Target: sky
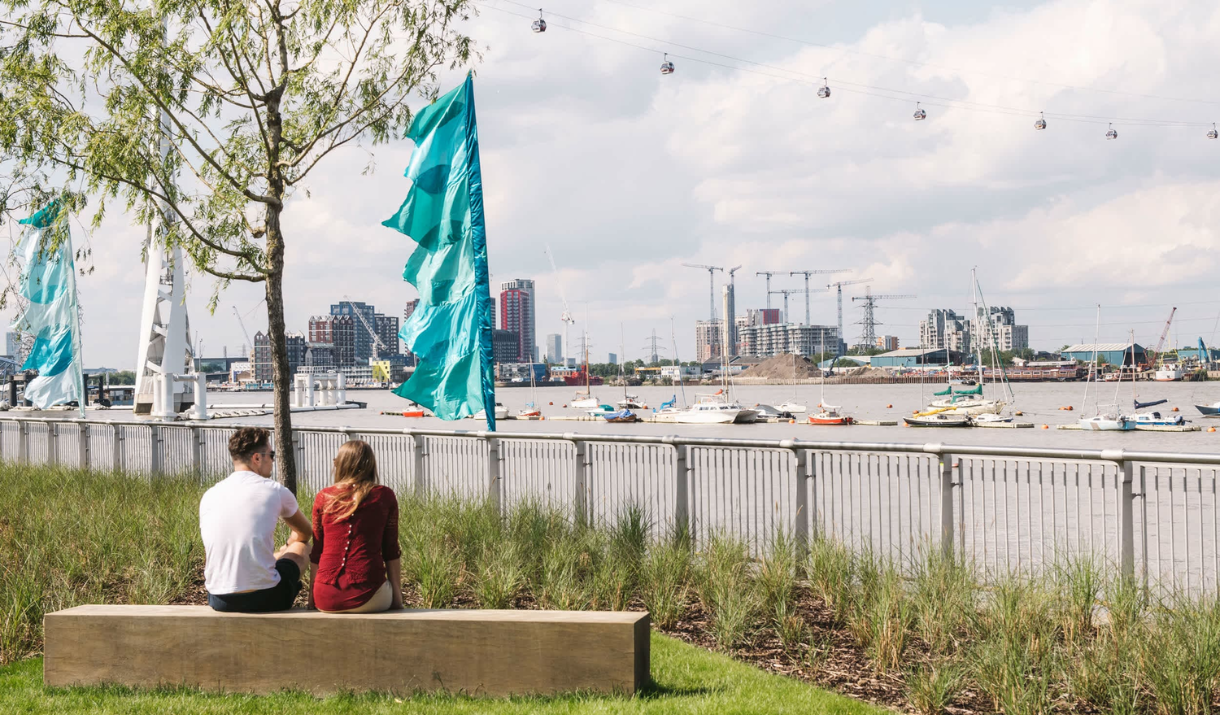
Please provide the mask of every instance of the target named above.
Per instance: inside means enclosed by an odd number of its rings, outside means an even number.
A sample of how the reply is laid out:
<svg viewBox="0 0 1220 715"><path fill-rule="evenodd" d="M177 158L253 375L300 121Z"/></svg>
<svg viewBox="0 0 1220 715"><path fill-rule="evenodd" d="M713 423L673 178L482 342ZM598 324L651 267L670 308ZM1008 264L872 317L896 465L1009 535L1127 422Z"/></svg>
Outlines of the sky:
<svg viewBox="0 0 1220 715"><path fill-rule="evenodd" d="M502 280L531 277L537 284L537 336L541 355L546 335L560 332L564 302L577 320L570 339L588 329L593 362L612 354L643 358L653 329L672 358L671 320L679 358L694 358L694 321L709 318L708 272L682 263L736 266L737 313L767 303L761 271L777 271L772 290L803 286L789 271L850 269L834 279L870 281L844 288L844 329L850 343L859 333L863 293L912 296L878 302L878 332L916 345L919 319L931 308L970 309L970 269L975 266L987 304L1012 306L1037 350L1092 340L1101 303L1100 341L1156 344L1172 305L1178 308L1171 339L1180 344L1215 340L1220 304L1214 278L1220 265L1220 145L1204 136L1220 115L1215 69L1220 63L1220 4L1212 2L1085 0L991 3L965 1L868 3L811 0L756 3L674 0L661 6L639 0L561 0L545 8L549 31L535 35L528 27L537 12L510 0L479 0L477 16L463 27L483 51L474 68L493 294ZM335 155L286 206L286 295L288 329L306 331L308 318L346 296L398 315L415 292L400 277L413 242L379 224L395 212L408 187L402 175L413 145L407 140ZM85 365L131 369L135 363L143 281L139 245L146 232L115 215L99 230L74 236L92 248L95 272L81 279ZM236 354L246 340L233 314L238 309L250 334L267 326L261 286L233 285L209 315L210 278L193 274L188 299L191 325L206 355ZM835 323L835 294L823 291L810 296L813 323ZM793 295L789 311L794 322L804 321L804 296ZM661 53L669 51L676 73L660 74ZM827 100L816 95L823 76L833 92ZM444 90L462 81L460 72L442 78ZM1046 111L1047 130L1034 131L1038 111ZM920 99L928 120L911 118ZM1104 138L1111 120L1120 138Z"/></svg>

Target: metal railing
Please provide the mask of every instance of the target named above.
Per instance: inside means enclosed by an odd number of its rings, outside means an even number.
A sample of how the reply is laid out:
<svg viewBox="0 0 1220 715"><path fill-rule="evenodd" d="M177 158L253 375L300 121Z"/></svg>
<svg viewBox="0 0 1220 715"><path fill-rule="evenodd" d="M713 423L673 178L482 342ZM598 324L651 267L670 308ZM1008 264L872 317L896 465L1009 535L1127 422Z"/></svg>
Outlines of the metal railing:
<svg viewBox="0 0 1220 715"><path fill-rule="evenodd" d="M1066 557L1086 555L1100 558L1162 590L1216 591L1220 569L1220 531L1217 486L1220 455L1112 450L1072 450L918 444L702 438L698 437L307 427L293 430L299 486L315 492L330 483L332 459L338 446L352 437L367 440L377 452L382 482L403 493L443 493L491 501L503 511L527 499L560 508L576 520L608 524L629 504L645 508L655 535L684 528L699 542L718 531L743 539L759 552L780 529L792 535L802 547L813 538L829 538L906 564L930 547L961 555L989 574L1019 571L1034 573ZM120 471L143 475L192 475L208 484L230 472L227 438L239 425L0 418L0 458L9 461Z"/></svg>

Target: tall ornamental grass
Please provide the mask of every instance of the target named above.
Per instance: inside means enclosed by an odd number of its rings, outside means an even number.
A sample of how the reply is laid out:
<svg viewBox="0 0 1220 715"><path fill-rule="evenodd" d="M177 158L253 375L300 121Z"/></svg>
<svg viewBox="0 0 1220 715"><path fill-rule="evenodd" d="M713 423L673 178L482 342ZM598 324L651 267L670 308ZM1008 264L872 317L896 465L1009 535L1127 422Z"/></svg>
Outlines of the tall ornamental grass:
<svg viewBox="0 0 1220 715"><path fill-rule="evenodd" d="M837 649L849 647L870 663L875 677L904 684L910 710L932 714L978 705L1004 713L1099 712L1204 715L1220 703L1220 597L1151 598L1137 582L1117 577L1112 565L1085 557L1062 558L1039 577L1019 574L983 581L973 565L929 547L904 563L821 538L801 547L790 530L779 530L752 547L729 533L668 531L643 509L630 505L594 527L572 521L563 511L538 502L519 502L502 515L493 504L445 497L400 496L400 540L408 604L434 608L648 609L657 628L699 633L724 652L743 654L776 647L791 666L813 673L836 666ZM85 602L163 603L183 597L198 576L203 562L196 508L203 489L194 480L141 478L43 468L5 467L0 476L0 661L8 662L40 651L42 614Z"/></svg>

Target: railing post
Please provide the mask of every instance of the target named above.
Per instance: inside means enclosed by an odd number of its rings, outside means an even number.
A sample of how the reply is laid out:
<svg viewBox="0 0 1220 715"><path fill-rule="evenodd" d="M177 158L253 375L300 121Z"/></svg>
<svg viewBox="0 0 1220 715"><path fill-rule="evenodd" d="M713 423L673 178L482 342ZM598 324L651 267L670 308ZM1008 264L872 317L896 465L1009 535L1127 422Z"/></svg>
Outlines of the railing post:
<svg viewBox="0 0 1220 715"><path fill-rule="evenodd" d="M1133 488L1134 464L1130 461L1125 460L1119 463L1122 476L1121 488L1120 563L1120 573L1125 578L1134 579L1134 549L1133 506L1134 497Z"/></svg>
<svg viewBox="0 0 1220 715"><path fill-rule="evenodd" d="M794 523L794 536L798 559L803 561L808 549L810 526L807 465L808 467L808 450L800 448L793 448L796 493Z"/></svg>
<svg viewBox="0 0 1220 715"><path fill-rule="evenodd" d="M306 468L305 451L305 446L303 442L301 430L293 427L291 439L295 459L294 460L297 472L298 478L301 482L308 483L308 473Z"/></svg>
<svg viewBox="0 0 1220 715"><path fill-rule="evenodd" d="M579 439L572 439L575 449L574 476L574 514L577 525L585 525L589 524L588 514L587 473L588 469L587 450L587 442Z"/></svg>
<svg viewBox="0 0 1220 715"><path fill-rule="evenodd" d="M488 448L488 497L496 512L500 516L504 516L503 497L503 487L501 475L500 439L494 438L487 438Z"/></svg>
<svg viewBox="0 0 1220 715"><path fill-rule="evenodd" d="M90 452L89 425L83 421L78 424L78 466L83 470L89 470L91 467L91 456Z"/></svg>
<svg viewBox="0 0 1220 715"><path fill-rule="evenodd" d="M690 515L690 510L688 446L680 444L674 444L675 454L675 471L674 475L675 483L675 501L674 524L675 534L688 536L691 530ZM666 437L667 441L671 441L673 437Z"/></svg>
<svg viewBox="0 0 1220 715"><path fill-rule="evenodd" d="M412 441L413 477L414 481L413 488L416 498L421 499L427 494L426 463L426 439L424 435L414 434L410 436Z"/></svg>
<svg viewBox="0 0 1220 715"><path fill-rule="evenodd" d="M160 476L162 469L162 425L153 423L149 425L150 429L150 477Z"/></svg>
<svg viewBox="0 0 1220 715"><path fill-rule="evenodd" d="M196 475L201 477L203 472L202 468L203 454L202 433L198 424L189 424L192 453L192 462L194 471Z"/></svg>
<svg viewBox="0 0 1220 715"><path fill-rule="evenodd" d="M58 446L57 442L58 426L55 422L47 422L47 464L51 466L56 466L58 462Z"/></svg>
<svg viewBox="0 0 1220 715"><path fill-rule="evenodd" d="M941 547L943 555L948 559L953 558L954 526L953 501L953 454L944 453L939 455L941 460L941 501L940 510L941 532Z"/></svg>
<svg viewBox="0 0 1220 715"><path fill-rule="evenodd" d="M18 420L18 450L17 459L18 463L24 464L29 463L29 436L28 423L24 420Z"/></svg>
<svg viewBox="0 0 1220 715"><path fill-rule="evenodd" d="M112 462L112 470L116 473L120 473L124 471L125 467L122 440L122 432L119 424L111 422L111 427L112 433L111 440Z"/></svg>

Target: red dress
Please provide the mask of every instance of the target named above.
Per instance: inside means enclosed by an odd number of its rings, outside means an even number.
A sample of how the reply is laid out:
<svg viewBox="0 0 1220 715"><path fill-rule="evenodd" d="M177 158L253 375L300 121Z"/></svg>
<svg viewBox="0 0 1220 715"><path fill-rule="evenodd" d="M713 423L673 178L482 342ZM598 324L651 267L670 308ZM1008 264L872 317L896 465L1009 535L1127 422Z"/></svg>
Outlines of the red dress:
<svg viewBox="0 0 1220 715"><path fill-rule="evenodd" d="M398 506L394 491L384 486L379 485L374 487L351 516L341 520L334 514L325 514L326 505L340 493L336 486L327 487L316 495L313 505L312 517L314 539L310 560L318 567L316 581L313 585L314 604L323 611L343 611L365 605L387 579L386 562L399 559L401 555L398 538Z"/></svg>

